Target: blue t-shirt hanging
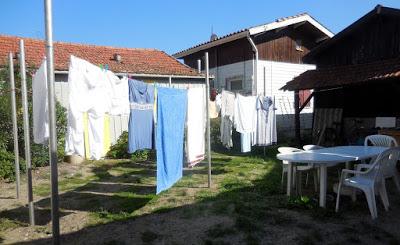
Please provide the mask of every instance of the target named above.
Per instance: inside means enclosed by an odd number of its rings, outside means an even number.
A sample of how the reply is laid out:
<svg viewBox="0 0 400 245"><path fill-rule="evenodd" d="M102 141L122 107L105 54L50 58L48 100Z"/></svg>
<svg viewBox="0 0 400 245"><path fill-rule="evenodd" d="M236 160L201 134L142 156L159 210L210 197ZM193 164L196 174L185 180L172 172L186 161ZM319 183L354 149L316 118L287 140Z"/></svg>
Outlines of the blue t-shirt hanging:
<svg viewBox="0 0 400 245"><path fill-rule="evenodd" d="M154 126L153 117L154 95L154 86L145 83L137 80L129 79L129 90L130 112L128 134L128 140L129 144L128 151L129 153L133 153L138 150L145 149L153 149L153 138Z"/></svg>

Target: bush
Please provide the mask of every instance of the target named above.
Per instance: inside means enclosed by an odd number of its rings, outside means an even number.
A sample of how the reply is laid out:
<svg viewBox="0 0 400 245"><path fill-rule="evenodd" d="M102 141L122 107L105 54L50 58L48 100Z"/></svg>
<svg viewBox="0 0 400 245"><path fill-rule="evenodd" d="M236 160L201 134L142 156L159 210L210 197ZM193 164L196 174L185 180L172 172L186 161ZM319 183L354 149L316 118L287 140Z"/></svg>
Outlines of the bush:
<svg viewBox="0 0 400 245"><path fill-rule="evenodd" d="M130 155L128 152L128 132L124 131L120 136L115 144L111 146L109 152L107 153L107 157L113 159L130 159L133 161L139 161L154 160L155 158L155 151L153 150L139 150Z"/></svg>
<svg viewBox="0 0 400 245"><path fill-rule="evenodd" d="M7 179L14 182L15 178L14 157L14 156L15 155L5 150L0 148L0 179ZM21 172L25 172L25 164L21 158L20 163L20 168Z"/></svg>
<svg viewBox="0 0 400 245"><path fill-rule="evenodd" d="M56 117L57 139L57 152L59 161L63 159L64 155L65 137L67 125L67 118L66 109L64 108L57 102L56 105ZM49 165L49 149L48 145L44 145L34 144L33 141L32 131L33 129L31 123L31 149L32 167L38 167L45 166Z"/></svg>
<svg viewBox="0 0 400 245"><path fill-rule="evenodd" d="M128 152L128 132L124 131L120 136L115 144L111 146L109 152L107 153L107 157L113 159L126 159L130 158L130 154Z"/></svg>

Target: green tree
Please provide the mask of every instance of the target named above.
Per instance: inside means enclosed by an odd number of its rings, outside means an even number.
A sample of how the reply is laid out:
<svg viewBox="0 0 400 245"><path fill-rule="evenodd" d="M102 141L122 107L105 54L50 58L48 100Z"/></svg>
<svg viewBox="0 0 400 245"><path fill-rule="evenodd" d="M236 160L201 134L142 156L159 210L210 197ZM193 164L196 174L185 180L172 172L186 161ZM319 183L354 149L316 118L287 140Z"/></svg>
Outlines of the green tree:
<svg viewBox="0 0 400 245"><path fill-rule="evenodd" d="M9 77L9 70L8 67L0 70L0 151L0 178L13 179L13 173L9 172L14 170L10 168L10 153L14 158L13 143L13 139L11 115L11 103ZM45 166L49 164L49 150L47 145L42 145L34 144L32 130L33 125L32 118L32 80L29 74L27 76L28 99L30 126L31 149L32 167ZM24 159L24 133L23 128L21 94L19 89L21 86L18 66L15 69L16 97L17 111L18 133L18 137L20 157ZM67 121L66 111L57 101L56 106L56 115L58 155L61 160L64 155L64 146ZM20 167L24 170L24 165Z"/></svg>

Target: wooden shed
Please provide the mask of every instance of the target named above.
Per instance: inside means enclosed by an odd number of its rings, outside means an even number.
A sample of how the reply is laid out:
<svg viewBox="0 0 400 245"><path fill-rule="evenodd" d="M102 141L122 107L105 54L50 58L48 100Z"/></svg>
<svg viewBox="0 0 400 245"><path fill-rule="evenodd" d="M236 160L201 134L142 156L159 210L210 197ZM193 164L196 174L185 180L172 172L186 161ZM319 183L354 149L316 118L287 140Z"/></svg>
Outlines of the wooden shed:
<svg viewBox="0 0 400 245"><path fill-rule="evenodd" d="M314 98L314 132L322 127L318 123L334 127L332 123L336 124L335 133L341 136L342 143L357 143L355 137L359 140L366 134L376 133L385 129L387 134L398 134L395 128L399 127L400 110L400 10L377 5L374 9L329 40L316 47L304 57L304 62L314 62L317 66L317 70L307 71L296 77L282 88L284 90L295 91L295 122L296 136L300 141L300 125L299 114L302 109L299 102L299 91L312 88L313 92L308 99ZM340 113L335 122L331 119L335 110ZM317 115L318 110L325 111L325 114Z"/></svg>

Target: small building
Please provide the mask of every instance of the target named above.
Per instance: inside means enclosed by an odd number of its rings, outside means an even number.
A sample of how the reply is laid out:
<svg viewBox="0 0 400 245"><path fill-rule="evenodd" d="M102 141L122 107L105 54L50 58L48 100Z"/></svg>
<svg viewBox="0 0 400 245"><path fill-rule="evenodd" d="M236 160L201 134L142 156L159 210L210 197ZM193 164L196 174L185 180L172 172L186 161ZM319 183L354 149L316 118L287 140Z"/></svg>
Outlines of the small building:
<svg viewBox="0 0 400 245"><path fill-rule="evenodd" d="M295 91L297 101L299 100L298 91L312 88L313 94L315 111L325 111L324 115L314 121L314 132L324 127L334 128L335 134L342 137L336 137L346 144L362 143L362 138L366 135L382 132L383 128L396 128L400 126L400 108L399 104L400 88L400 10L378 5L371 11L336 35L308 53L304 58L304 62L309 62L317 64L317 69L305 72L286 84L282 89L289 91ZM300 123L299 114L296 119L297 137L300 138ZM394 130L386 130L385 134L400 134ZM295 110L300 114L301 105L297 102ZM341 115L337 117L332 114L339 110Z"/></svg>
<svg viewBox="0 0 400 245"><path fill-rule="evenodd" d="M204 75L185 65L166 53L155 49L123 48L79 44L60 42L54 42L55 89L56 100L67 109L68 103L68 73L70 56L73 55L110 70L120 76L129 75L136 79L151 83L155 82L159 83L168 84L171 80L172 86L177 87L200 86L204 86ZM15 57L19 51L19 40L24 39L26 64L28 71L33 72L39 67L45 56L45 44L44 40L34 39L3 35L0 35L0 67L4 67L8 66L8 55L11 51ZM110 121L111 127L111 140L113 144L121 133L127 129L128 125L128 115L112 116Z"/></svg>
<svg viewBox="0 0 400 245"><path fill-rule="evenodd" d="M175 58L182 59L185 64L193 68L197 68L199 59L203 58L204 52L209 52L210 73L215 77L212 86L219 90L224 89L237 92L256 95L261 94L274 97L277 107L277 125L280 132L293 132L293 126L292 122L294 113L293 107L294 97L293 92L286 92L279 90L284 84L305 71L315 69L314 64L303 62L303 57L319 44L331 38L334 34L306 13L294 16L278 19L273 22L245 29L220 37L213 34L210 40L179 52L173 55ZM311 128L311 114L313 110L309 103L303 111L302 121L305 128ZM304 99L310 91L303 91Z"/></svg>

